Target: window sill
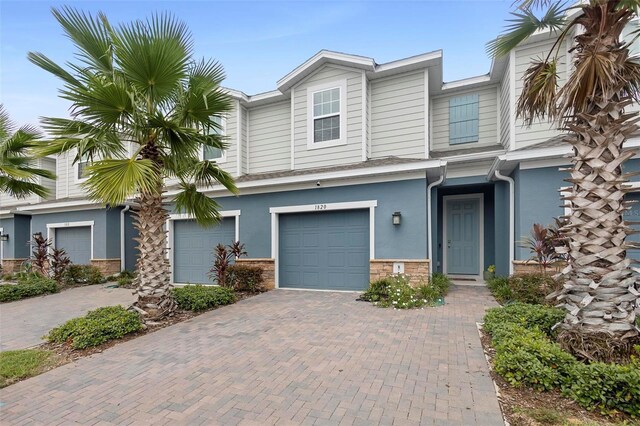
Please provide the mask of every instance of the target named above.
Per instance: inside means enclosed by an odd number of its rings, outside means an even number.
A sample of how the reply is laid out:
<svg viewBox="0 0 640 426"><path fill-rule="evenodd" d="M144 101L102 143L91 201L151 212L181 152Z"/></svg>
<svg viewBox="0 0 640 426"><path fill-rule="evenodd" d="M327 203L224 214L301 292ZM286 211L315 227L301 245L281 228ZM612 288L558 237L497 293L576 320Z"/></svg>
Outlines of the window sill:
<svg viewBox="0 0 640 426"><path fill-rule="evenodd" d="M333 140L321 142L308 142L307 145L307 150L313 150L340 146L347 145L347 144L346 140L342 139L336 139L338 140Z"/></svg>

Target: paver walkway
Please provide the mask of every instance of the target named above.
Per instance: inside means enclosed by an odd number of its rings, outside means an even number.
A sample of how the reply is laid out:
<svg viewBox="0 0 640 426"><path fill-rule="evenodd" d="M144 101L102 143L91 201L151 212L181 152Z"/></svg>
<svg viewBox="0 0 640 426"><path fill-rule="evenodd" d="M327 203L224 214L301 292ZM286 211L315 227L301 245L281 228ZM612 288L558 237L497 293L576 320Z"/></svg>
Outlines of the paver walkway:
<svg viewBox="0 0 640 426"><path fill-rule="evenodd" d="M55 294L31 298L13 302L0 304L0 351L26 348L43 343L42 337L52 328L72 318L83 315L90 310L100 307L120 304L126 306L132 303L135 299L130 289L106 288L102 285L92 285L67 290Z"/></svg>
<svg viewBox="0 0 640 426"><path fill-rule="evenodd" d="M86 424L350 424L501 425L502 418L474 322L482 318L484 308L494 303L485 288L454 286L445 306L421 310L403 311L376 308L365 302L355 302L355 294L279 290L258 296L121 344L96 355L0 390L0 423L5 425L30 423L67 424L76 422Z"/></svg>

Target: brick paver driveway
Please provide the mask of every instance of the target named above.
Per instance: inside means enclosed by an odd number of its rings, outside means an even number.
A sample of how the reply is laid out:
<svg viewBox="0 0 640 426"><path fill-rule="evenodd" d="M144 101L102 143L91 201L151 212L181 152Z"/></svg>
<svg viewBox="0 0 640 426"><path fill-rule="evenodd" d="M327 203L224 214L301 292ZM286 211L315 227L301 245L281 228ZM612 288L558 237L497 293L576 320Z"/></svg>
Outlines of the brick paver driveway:
<svg viewBox="0 0 640 426"><path fill-rule="evenodd" d="M66 290L60 293L21 300L0 305L0 351L26 348L43 343L41 337L47 333L50 329L72 318L83 315L90 310L100 307L120 304L126 306L136 300L130 289L112 288L106 288L102 285L92 285Z"/></svg>
<svg viewBox="0 0 640 426"><path fill-rule="evenodd" d="M376 424L413 424L500 425L502 419L475 325L491 301L485 288L454 286L445 306L423 310L399 311L380 309L363 302L355 302L355 294L299 291L273 291L203 315L191 320L116 346L104 352L0 390L0 424L34 423L67 424L75 422L90 424Z"/></svg>

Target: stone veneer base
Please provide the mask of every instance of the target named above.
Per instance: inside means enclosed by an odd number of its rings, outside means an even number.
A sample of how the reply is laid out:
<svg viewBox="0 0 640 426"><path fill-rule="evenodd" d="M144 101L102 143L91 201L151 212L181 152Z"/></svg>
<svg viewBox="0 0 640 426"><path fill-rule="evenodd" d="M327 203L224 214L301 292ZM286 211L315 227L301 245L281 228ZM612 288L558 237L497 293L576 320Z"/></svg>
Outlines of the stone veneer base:
<svg viewBox="0 0 640 426"><path fill-rule="evenodd" d="M275 288L275 259L271 258L242 258L234 260L237 264L241 264L249 266L259 267L263 269L264 285L267 290L271 290Z"/></svg>
<svg viewBox="0 0 640 426"><path fill-rule="evenodd" d="M393 275L393 264L397 262L404 263L404 275L407 275L410 279L410 284L413 286L428 282L430 270L430 259L372 259L370 262L370 281L373 281Z"/></svg>
<svg viewBox="0 0 640 426"><path fill-rule="evenodd" d="M91 259L91 265L97 267L103 275L107 276L116 274L120 273L120 259Z"/></svg>
<svg viewBox="0 0 640 426"><path fill-rule="evenodd" d="M18 272L20 269L21 264L28 259L24 258L14 259L7 258L2 260L2 273L10 274L13 273Z"/></svg>

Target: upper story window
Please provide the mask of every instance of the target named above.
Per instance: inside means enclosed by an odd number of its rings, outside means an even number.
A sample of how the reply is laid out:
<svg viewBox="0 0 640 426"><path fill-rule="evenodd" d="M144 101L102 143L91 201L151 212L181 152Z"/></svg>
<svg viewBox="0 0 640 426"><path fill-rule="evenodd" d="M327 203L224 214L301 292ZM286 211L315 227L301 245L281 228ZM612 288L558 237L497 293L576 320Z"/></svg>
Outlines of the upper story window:
<svg viewBox="0 0 640 426"><path fill-rule="evenodd" d="M203 160L217 161L218 162L224 161L225 157L225 154L224 150L210 146L203 146L203 150L202 154ZM213 116L212 120L217 126L212 126L207 130L207 134L226 135L226 119L218 116Z"/></svg>
<svg viewBox="0 0 640 426"><path fill-rule="evenodd" d="M83 155L80 160L80 161L77 162L77 180L82 180L88 178L88 174L86 168L91 163L89 158L87 155Z"/></svg>
<svg viewBox="0 0 640 426"><path fill-rule="evenodd" d="M311 149L344 144L346 140L345 115L346 80L312 87L307 89L309 117L309 139L308 148Z"/></svg>
<svg viewBox="0 0 640 426"><path fill-rule="evenodd" d="M479 138L479 94L470 94L449 99L449 139L451 145L477 142Z"/></svg>

